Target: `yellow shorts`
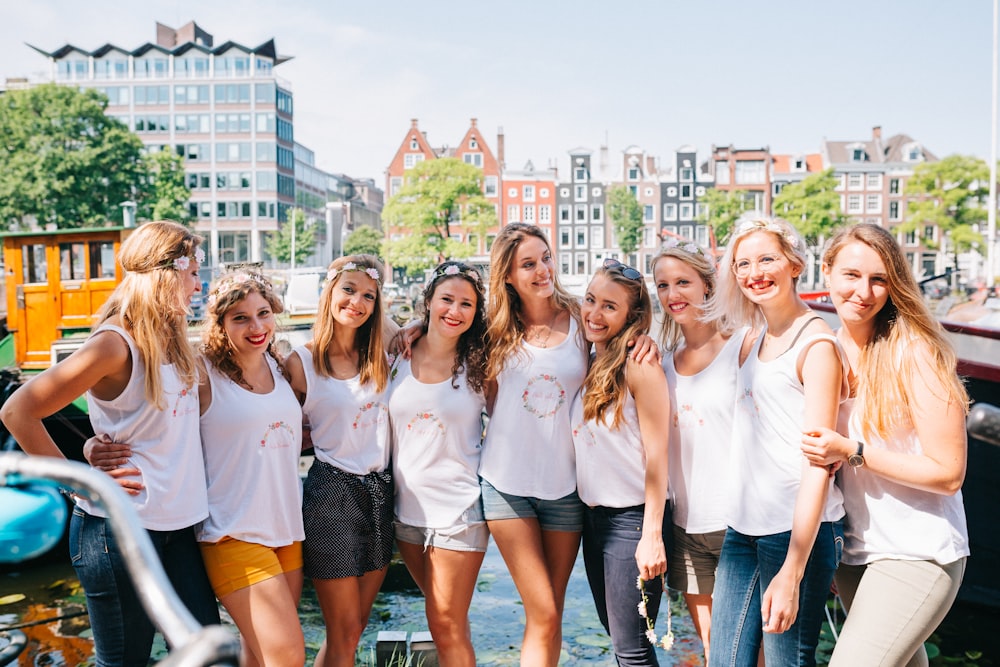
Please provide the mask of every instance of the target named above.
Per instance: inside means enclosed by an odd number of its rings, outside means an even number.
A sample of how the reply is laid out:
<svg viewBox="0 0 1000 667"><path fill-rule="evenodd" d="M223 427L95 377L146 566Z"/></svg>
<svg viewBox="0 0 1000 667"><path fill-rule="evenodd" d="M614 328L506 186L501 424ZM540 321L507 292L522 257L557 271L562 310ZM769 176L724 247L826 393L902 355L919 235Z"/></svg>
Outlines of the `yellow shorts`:
<svg viewBox="0 0 1000 667"><path fill-rule="evenodd" d="M213 589L217 597L221 598L233 592L287 572L303 568L301 541L286 546L270 547L226 537L216 543L199 543L206 570Z"/></svg>

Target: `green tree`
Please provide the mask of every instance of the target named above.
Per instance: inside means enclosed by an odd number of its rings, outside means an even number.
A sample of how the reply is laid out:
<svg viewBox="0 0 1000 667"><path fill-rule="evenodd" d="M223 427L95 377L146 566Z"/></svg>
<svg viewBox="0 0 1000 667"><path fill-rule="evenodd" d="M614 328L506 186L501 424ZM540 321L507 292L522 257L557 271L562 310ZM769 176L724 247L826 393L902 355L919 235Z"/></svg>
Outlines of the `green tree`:
<svg viewBox="0 0 1000 667"><path fill-rule="evenodd" d="M705 196L698 198L703 207L698 221L710 227L714 241L723 246L730 235L737 220L749 208L745 193L737 190L725 191L712 188L707 190Z"/></svg>
<svg viewBox="0 0 1000 667"><path fill-rule="evenodd" d="M343 251L345 255L354 254L369 254L382 257L382 245L384 240L382 232L368 225L360 225L345 238Z"/></svg>
<svg viewBox="0 0 1000 667"><path fill-rule="evenodd" d="M122 220L120 202L132 200L142 191L147 169L142 156L142 142L122 122L106 116L107 98L95 90L48 84L24 90L12 90L0 96L0 226L12 229L29 227L33 217L40 224L55 223L60 229L98 224L110 219Z"/></svg>
<svg viewBox="0 0 1000 667"><path fill-rule="evenodd" d="M776 216L783 218L796 227L808 245L814 247L822 244L824 238L830 236L834 230L844 225L847 220L841 210L840 195L836 192L839 182L832 168L809 176L799 182L787 184L773 200L773 211Z"/></svg>
<svg viewBox="0 0 1000 667"><path fill-rule="evenodd" d="M442 158L422 162L406 172L404 185L387 203L382 213L384 223L403 232L400 239L387 241L385 245L386 258L392 266L405 269L408 275L416 277L446 258L465 258L471 253L468 246L451 238L453 232L475 233L482 237L488 227L496 226L496 212L493 203L484 197L482 190L482 170L455 158Z"/></svg>
<svg viewBox="0 0 1000 667"><path fill-rule="evenodd" d="M304 212L297 208L289 211L287 220L280 226L278 231L268 237L267 246L268 253L276 260L281 263L292 263L293 229L294 231L294 261L293 266L304 263L314 252L316 241L313 227L307 226Z"/></svg>
<svg viewBox="0 0 1000 667"><path fill-rule="evenodd" d="M138 201L138 219L143 220L157 220L166 219L187 224L191 222L188 205L191 193L186 183L183 159L171 150L163 150L148 154L145 158L148 178L143 194Z"/></svg>
<svg viewBox="0 0 1000 667"><path fill-rule="evenodd" d="M917 166L906 184L905 193L908 197L906 218L899 228L904 231L922 231L928 225L937 226L950 240L948 249L952 251L956 268L959 253L982 246L983 238L976 228L981 228L988 218L989 166L982 160L971 156L951 155L937 162L923 163ZM937 247L932 239L924 238L924 246Z"/></svg>
<svg viewBox="0 0 1000 667"><path fill-rule="evenodd" d="M632 255L640 245L643 229L643 209L636 197L628 187L623 185L614 185L607 189L607 205L608 217L612 224L621 251L627 255Z"/></svg>

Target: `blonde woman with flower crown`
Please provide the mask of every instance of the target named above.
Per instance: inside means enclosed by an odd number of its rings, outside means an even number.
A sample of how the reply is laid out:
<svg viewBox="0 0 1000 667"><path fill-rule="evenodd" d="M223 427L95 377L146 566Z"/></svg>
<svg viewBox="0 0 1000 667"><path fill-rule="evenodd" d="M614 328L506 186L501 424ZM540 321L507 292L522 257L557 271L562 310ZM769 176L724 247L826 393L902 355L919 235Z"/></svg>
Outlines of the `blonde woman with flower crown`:
<svg viewBox="0 0 1000 667"><path fill-rule="evenodd" d="M303 511L305 538L303 548L304 572L314 583L326 627L326 642L316 657L317 666L354 666L357 647L393 552L393 488L390 464L390 438L387 391L389 366L383 342L383 264L372 255L349 255L331 262L321 298L312 341L293 350L286 361L292 386L302 403L303 413L310 426L315 458L303 488Z"/></svg>
<svg viewBox="0 0 1000 667"><path fill-rule="evenodd" d="M673 537L669 560L668 582L671 588L682 592L707 658L709 654L712 601L717 569L726 530L726 484L732 440L739 353L747 332L746 327L733 331L723 331L717 322L704 319L704 306L714 293L717 277L714 263L704 250L692 242L669 239L652 262L653 277L664 318L660 340L664 351L662 363L669 389L671 410L669 467L673 525Z"/></svg>
<svg viewBox="0 0 1000 667"><path fill-rule="evenodd" d="M201 624L218 624L218 609L195 539L194 526L208 516L207 494L198 421L197 364L194 350L187 340L187 317L191 296L200 289L199 269L204 257L200 239L178 223L151 222L141 225L121 246L119 260L126 275L100 311L94 332L75 353L19 388L0 410L0 418L25 451L32 455L62 456L41 422L86 392L92 426L98 436L132 444L128 465L111 473L129 492L142 524L147 529L167 574L182 600ZM147 665L156 629L143 610L105 516L98 506L78 497L70 528L70 557L85 592L98 665ZM142 481L129 479L138 471Z"/></svg>
<svg viewBox="0 0 1000 667"><path fill-rule="evenodd" d="M796 290L797 279L805 267L804 243L792 226L779 219L748 217L738 223L721 262L716 292L705 311L708 319L720 318L723 326L750 325L762 331L741 350L729 480L728 526L718 567L712 612L709 664L713 666L756 665L761 642L767 667L815 664L815 653L829 589L844 540L840 524L844 514L841 492L832 484L826 467L810 465L799 449L803 425L835 429L840 401L847 398L848 391L843 352L829 327L805 305Z"/></svg>

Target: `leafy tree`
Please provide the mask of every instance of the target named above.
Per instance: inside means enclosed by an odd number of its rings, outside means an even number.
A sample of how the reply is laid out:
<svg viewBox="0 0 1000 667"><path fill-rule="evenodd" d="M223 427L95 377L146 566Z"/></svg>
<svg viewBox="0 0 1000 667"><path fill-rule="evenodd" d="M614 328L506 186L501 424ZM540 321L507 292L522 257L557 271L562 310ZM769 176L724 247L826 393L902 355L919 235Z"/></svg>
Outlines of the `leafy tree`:
<svg viewBox="0 0 1000 667"><path fill-rule="evenodd" d="M377 256L382 256L382 245L384 238L382 232L368 225L361 225L349 234L344 241L344 247L343 251L345 255L354 254L369 254Z"/></svg>
<svg viewBox="0 0 1000 667"><path fill-rule="evenodd" d="M294 257L296 265L304 263L314 252L316 241L313 228L306 225L306 218L304 212L297 208L289 211L288 218L279 228L277 232L269 236L267 242L268 253L276 260L281 263L292 263L293 229L294 231Z"/></svg>
<svg viewBox="0 0 1000 667"><path fill-rule="evenodd" d="M737 190L725 191L712 188L707 190L705 195L699 198L699 202L703 205L699 221L711 228L713 236L719 244L724 244L732 232L735 223L744 212L749 208L745 193Z"/></svg>
<svg viewBox="0 0 1000 667"><path fill-rule="evenodd" d="M183 159L171 150L162 150L147 155L145 159L148 175L145 191L139 201L138 218L155 220L166 219L188 224L191 220L188 208L188 203L191 193L186 184Z"/></svg>
<svg viewBox="0 0 1000 667"><path fill-rule="evenodd" d="M917 166L906 184L905 194L909 197L906 218L899 228L904 231L923 230L924 226L935 225L950 238L950 247L955 257L955 267L960 253L982 244L983 240L976 228L986 222L988 214L987 202L989 190L989 166L982 160L971 156L951 155L937 162L923 163ZM928 248L936 245L926 237L923 242Z"/></svg>
<svg viewBox="0 0 1000 667"><path fill-rule="evenodd" d="M799 182L786 185L773 201L773 211L776 216L783 218L796 227L810 247L822 244L824 238L846 223L846 219L841 210L840 196L835 190L840 183L831 168L819 173L811 175Z"/></svg>
<svg viewBox="0 0 1000 667"><path fill-rule="evenodd" d="M643 209L636 197L628 187L623 185L614 185L607 189L607 205L608 217L614 228L619 247L625 255L632 255L640 245L643 229Z"/></svg>
<svg viewBox="0 0 1000 667"><path fill-rule="evenodd" d="M385 242L386 258L392 266L405 269L408 275L416 277L446 258L465 258L471 253L468 246L451 238L453 231L473 232L483 237L487 228L496 225L496 212L493 203L484 197L482 190L482 170L455 158L442 158L422 162L406 172L404 185L387 203L382 213L383 221L391 227L404 232L401 238Z"/></svg>
<svg viewBox="0 0 1000 667"><path fill-rule="evenodd" d="M122 122L106 116L107 98L95 90L48 84L24 90L11 90L0 97L0 226L12 229L29 227L33 217L39 224L54 223L61 229L101 223L109 219L121 220L120 202L134 199L142 190L147 169L142 156L142 142Z"/></svg>

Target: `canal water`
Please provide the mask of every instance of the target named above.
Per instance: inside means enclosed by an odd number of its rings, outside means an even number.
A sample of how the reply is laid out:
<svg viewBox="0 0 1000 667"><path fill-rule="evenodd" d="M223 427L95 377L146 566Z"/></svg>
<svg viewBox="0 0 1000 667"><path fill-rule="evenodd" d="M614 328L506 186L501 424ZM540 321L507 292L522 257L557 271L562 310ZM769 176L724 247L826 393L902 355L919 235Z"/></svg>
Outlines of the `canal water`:
<svg viewBox="0 0 1000 667"><path fill-rule="evenodd" d="M70 565L62 558L53 558L53 562L33 565L29 569L0 569L0 627L20 627L30 640L18 663L24 667L51 666L55 667L87 664L92 655L92 641L82 593ZM523 610L517 593L495 544L491 543L480 573L470 612L473 640L479 665L516 665L523 626ZM614 664L609 640L597 618L585 576L582 558L578 558L569 584L563 628L564 632L561 665ZM416 632L426 630L422 598L400 563L393 566L374 607L359 655L359 665L373 665L375 644L378 632L384 630ZM660 665L701 666L701 645L682 600L671 601L673 630L676 640L671 652L660 651ZM307 582L300 610L307 646L308 665L323 640L323 623L313 591ZM661 635L666 626L662 608L656 631ZM157 651L162 655L166 648L158 640Z"/></svg>

